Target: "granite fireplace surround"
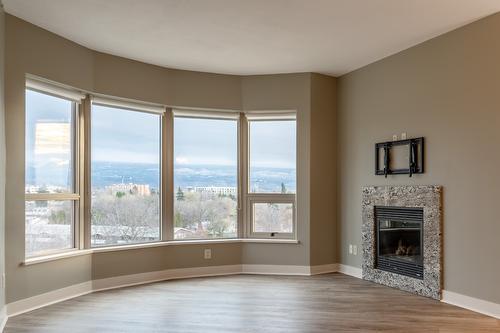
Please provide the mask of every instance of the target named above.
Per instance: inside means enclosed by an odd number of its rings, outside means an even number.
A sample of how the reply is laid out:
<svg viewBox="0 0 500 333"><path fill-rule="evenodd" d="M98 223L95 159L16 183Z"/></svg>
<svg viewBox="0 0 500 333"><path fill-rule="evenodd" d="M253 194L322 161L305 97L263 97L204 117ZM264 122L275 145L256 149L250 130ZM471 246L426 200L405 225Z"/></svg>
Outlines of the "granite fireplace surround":
<svg viewBox="0 0 500 333"><path fill-rule="evenodd" d="M438 300L441 298L442 280L442 186L430 185L428 186L368 186L362 188L362 237L363 251L362 264L362 275L363 279L371 281ZM380 270L375 268L376 252L376 228L374 212L374 206L409 207L423 207L423 261L424 271L423 280Z"/></svg>

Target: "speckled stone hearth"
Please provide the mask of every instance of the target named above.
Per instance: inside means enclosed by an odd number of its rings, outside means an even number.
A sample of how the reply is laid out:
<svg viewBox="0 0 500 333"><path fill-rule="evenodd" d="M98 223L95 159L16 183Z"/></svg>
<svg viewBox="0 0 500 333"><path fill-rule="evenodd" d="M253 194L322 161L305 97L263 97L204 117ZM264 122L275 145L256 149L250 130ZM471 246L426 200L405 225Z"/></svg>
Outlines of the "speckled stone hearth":
<svg viewBox="0 0 500 333"><path fill-rule="evenodd" d="M363 221L362 230L363 253L362 272L363 279L440 300L442 285L441 279L442 261L442 248L441 225L442 207L441 202L442 186L368 186L362 188L362 217ZM424 271L423 280L380 270L375 268L376 250L376 228L374 212L374 206L413 207L422 207L424 212L423 223L423 259Z"/></svg>

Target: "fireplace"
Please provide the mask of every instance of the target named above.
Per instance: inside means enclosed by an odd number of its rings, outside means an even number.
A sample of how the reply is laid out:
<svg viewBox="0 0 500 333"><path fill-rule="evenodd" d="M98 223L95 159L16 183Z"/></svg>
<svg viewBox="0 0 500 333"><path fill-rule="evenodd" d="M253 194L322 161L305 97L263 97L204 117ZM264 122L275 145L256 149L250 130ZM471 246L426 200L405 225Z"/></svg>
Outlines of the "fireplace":
<svg viewBox="0 0 500 333"><path fill-rule="evenodd" d="M438 185L418 185L396 186L387 186L366 186L362 188L362 242L363 246L362 269L362 275L363 279L440 300L442 284L442 187Z"/></svg>
<svg viewBox="0 0 500 333"><path fill-rule="evenodd" d="M418 279L423 279L423 208L417 208L375 206L376 234L376 256L375 266L377 269L402 275Z"/></svg>

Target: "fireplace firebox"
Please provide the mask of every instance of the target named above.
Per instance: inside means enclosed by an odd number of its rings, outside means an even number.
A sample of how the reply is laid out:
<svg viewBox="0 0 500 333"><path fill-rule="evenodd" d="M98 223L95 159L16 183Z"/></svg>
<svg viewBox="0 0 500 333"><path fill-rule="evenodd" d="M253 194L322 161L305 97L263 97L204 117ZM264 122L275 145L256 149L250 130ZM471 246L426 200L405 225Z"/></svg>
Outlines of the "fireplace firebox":
<svg viewBox="0 0 500 333"><path fill-rule="evenodd" d="M375 206L376 236L376 259L375 263L377 269L419 279L423 279L423 208L418 208Z"/></svg>

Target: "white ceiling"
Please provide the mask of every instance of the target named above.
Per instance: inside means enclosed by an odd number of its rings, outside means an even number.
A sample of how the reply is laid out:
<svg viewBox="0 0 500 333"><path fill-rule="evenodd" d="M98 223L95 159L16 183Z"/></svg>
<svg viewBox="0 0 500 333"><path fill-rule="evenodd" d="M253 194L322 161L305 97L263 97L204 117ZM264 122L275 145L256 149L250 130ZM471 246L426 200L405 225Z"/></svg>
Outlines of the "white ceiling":
<svg viewBox="0 0 500 333"><path fill-rule="evenodd" d="M3 0L7 12L92 49L157 65L174 68L230 74L266 74L296 72L317 72L338 76L493 13L500 11L500 0L35 0Z"/></svg>

